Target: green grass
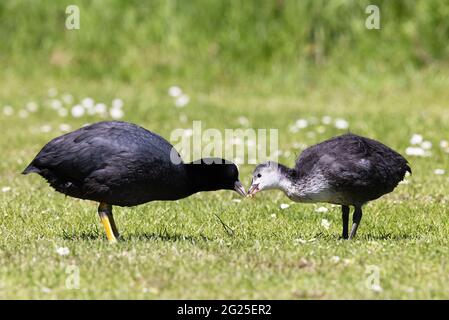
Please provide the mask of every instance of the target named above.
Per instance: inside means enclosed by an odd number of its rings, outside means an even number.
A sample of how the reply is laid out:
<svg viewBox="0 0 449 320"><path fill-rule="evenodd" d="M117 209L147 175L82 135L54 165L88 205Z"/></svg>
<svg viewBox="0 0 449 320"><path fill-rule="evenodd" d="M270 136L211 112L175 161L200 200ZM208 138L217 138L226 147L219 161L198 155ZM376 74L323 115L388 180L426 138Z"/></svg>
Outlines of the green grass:
<svg viewBox="0 0 449 320"><path fill-rule="evenodd" d="M447 102L449 81L439 76L437 71L431 70L407 79L406 84L400 81L376 82L379 94L370 85L342 83L339 87L318 87L304 94L287 87L274 92L257 85L230 87L211 85L209 91L191 88L189 83L178 83L191 97L191 103L183 109L175 108L164 84L144 84L132 86L118 82L88 82L73 80L65 83L51 78L24 80L8 79L0 94L2 105L11 104L17 112L11 117L0 115L2 160L0 164L0 187L9 186L11 190L0 194L0 298L285 298L289 299L308 298L448 298L447 284L448 212L448 175L434 175L435 168L449 169L449 157L438 147L440 140L449 138ZM45 103L49 87L73 94L76 100L89 96L108 103L116 96L125 100L125 120L136 122L167 137L174 128L191 126L192 120L202 120L205 127L238 128L238 116L247 116L252 128L279 128L279 148L293 152L287 157L281 157L280 162L293 165L296 142L312 144L342 132L329 125L324 133L306 134L317 129L313 126L292 135L287 128L298 118L321 117L325 115L347 119L353 132L379 139L403 153L413 133L421 133L434 144L430 158L409 157L414 174L391 194L367 205L356 241L340 241L341 219L339 208L326 205L328 213L315 213L316 205L294 204L279 192L264 192L252 199L244 199L239 203L232 201L239 196L231 192L202 193L177 202L155 202L132 208L115 208L116 221L125 239L114 246L108 244L96 213L96 204L66 197L56 193L38 175L22 176L20 172L46 141L59 134L59 123L69 123L73 128L102 119L97 117L59 118ZM365 288L366 270L373 265L380 269L381 293ZM76 265L80 273L80 289L66 289L66 267ZM42 107L25 119L18 118L17 111L29 100L37 101ZM241 169L241 181L248 187L252 166L244 165ZM60 257L55 250L59 247L69 247L70 255ZM49 133L39 131L45 123L54 127ZM215 214L235 232L227 233ZM332 223L328 230L321 226L322 218ZM188 117L188 124L179 122L180 112ZM292 204L288 209L280 210L280 203Z"/></svg>
<svg viewBox="0 0 449 320"><path fill-rule="evenodd" d="M449 140L448 5L439 0L395 1L374 1L381 9L381 30L366 30L364 8L373 1L238 1L174 0L148 1L76 1L81 11L81 30L64 30L65 7L74 1L0 1L0 244L0 298L150 298L270 298L274 299L411 298L449 298L448 247L449 156L439 146L441 140ZM297 119L345 118L350 123L350 131L377 139L404 154L413 133L420 133L433 144L429 158L407 156L414 173L392 193L366 206L356 241L341 241L341 209L327 205L328 213L314 212L319 205L293 204L280 192L265 192L237 203L237 194L231 192L201 193L177 202L155 202L132 208L114 208L115 218L124 240L114 245L108 245L94 203L65 197L54 192L38 175L23 176L19 174L48 140L61 134L60 124L69 124L73 129L105 118L94 116L60 118L50 106L48 88L57 88L59 100L64 93L73 94L75 104L87 96L109 105L116 96L124 100L125 120L135 122L168 138L174 128L190 128L193 120L201 120L204 128L240 128L238 118L245 115L251 128L279 129L280 162L292 166L300 143L310 145L346 131L327 126L312 125L294 134L288 128ZM177 109L166 89L177 84L191 97L188 107ZM379 268L381 290L373 291L365 286L371 266ZM80 289L67 289L67 270L73 266L79 269ZM22 119L18 114L30 100L39 103L39 110ZM248 188L253 165L242 165L241 180ZM5 105L13 106L14 114L6 117L3 112ZM61 257L56 249L68 247L71 253ZM329 230L321 226L322 218L331 222ZM433 174L438 167L447 171L442 175ZM283 202L291 205L285 210L279 208ZM227 231L216 215L234 232Z"/></svg>

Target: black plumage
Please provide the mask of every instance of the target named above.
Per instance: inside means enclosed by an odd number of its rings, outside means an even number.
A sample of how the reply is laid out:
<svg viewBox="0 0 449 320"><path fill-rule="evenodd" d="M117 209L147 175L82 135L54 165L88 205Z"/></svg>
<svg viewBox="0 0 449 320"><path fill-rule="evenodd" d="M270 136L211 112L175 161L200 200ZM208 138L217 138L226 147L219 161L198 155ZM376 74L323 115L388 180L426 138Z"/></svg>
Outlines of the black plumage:
<svg viewBox="0 0 449 320"><path fill-rule="evenodd" d="M255 169L253 181L248 193L253 194L260 190L278 188L283 190L292 200L300 202L325 202L342 205L343 233L344 238L348 238L348 231L347 224L349 212L349 206L354 206L354 223L350 238L354 237L362 215L362 206L369 201L374 200L392 191L411 169L406 160L398 153L387 146L375 140L348 133L335 137L305 149L298 158L294 168L290 168L274 163L268 163L260 165ZM267 175L271 178L262 178Z"/></svg>
<svg viewBox="0 0 449 320"><path fill-rule="evenodd" d="M162 137L139 126L126 122L112 121L92 124L56 138L45 145L23 173L37 173L46 179L55 190L72 197L97 201L101 203L100 207L110 209L111 205L126 206L133 206L156 200L174 200L183 198L200 191L210 191L222 189L235 190L241 194L243 189L238 179L238 169L233 163L220 159L205 159L189 164L184 163L173 146Z"/></svg>

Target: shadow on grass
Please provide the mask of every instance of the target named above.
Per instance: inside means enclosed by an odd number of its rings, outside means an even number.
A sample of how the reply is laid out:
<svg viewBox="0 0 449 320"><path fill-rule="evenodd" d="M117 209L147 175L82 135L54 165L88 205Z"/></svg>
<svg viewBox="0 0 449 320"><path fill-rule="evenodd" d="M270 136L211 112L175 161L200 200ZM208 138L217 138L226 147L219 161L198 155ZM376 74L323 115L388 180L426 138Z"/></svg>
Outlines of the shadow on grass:
<svg viewBox="0 0 449 320"><path fill-rule="evenodd" d="M201 234L199 235L185 235L177 233L169 233L164 231L159 233L149 233L129 234L124 237L123 236L123 240L128 241L142 240L147 241L153 241L176 242L189 242L193 243L202 242L212 241L212 239L205 236Z"/></svg>
<svg viewBox="0 0 449 320"><path fill-rule="evenodd" d="M417 240L421 238L421 237L415 234L416 235L404 234L394 234L388 233L386 234L375 235L369 234L359 238L365 240L378 240L376 241L383 240L392 240L396 241L403 240ZM358 237L354 238L357 239L357 238Z"/></svg>
<svg viewBox="0 0 449 320"><path fill-rule="evenodd" d="M120 237L120 242L143 241L153 241L176 242L188 242L192 243L205 242L212 241L212 239L205 236L201 234L199 235L186 235L175 233L171 234L165 231L158 233L149 233L129 234ZM85 241L106 240L106 236L97 232L94 231L90 232L72 233L64 232L62 237L64 240L75 241Z"/></svg>
<svg viewBox="0 0 449 320"><path fill-rule="evenodd" d="M105 236L93 231L91 232L71 233L64 231L62 237L64 240L75 241L89 241L106 239L106 237Z"/></svg>
<svg viewBox="0 0 449 320"><path fill-rule="evenodd" d="M381 234L358 234L353 240L368 241L373 241L390 240L395 241L414 240L418 240L422 237L420 235L412 234L400 234L385 233ZM338 241L336 240L345 241L352 241L348 239L343 239L342 235L332 234L325 234L320 232L313 235L312 239L324 240L329 241ZM308 239L308 236L303 238Z"/></svg>
<svg viewBox="0 0 449 320"><path fill-rule="evenodd" d="M213 239L202 234L196 235L187 235L176 233L170 233L165 230L160 232L154 232L134 233L123 235L121 236L120 241L124 242L143 241L183 242L198 243L213 241ZM357 235L353 240L368 241L375 241L390 240L394 241L415 240L419 240L421 236L414 234L396 234L386 233L384 234L374 234ZM62 238L65 240L74 241L91 241L102 240L107 241L106 236L98 231L83 232L77 233L71 233L64 231ZM351 241L340 237L342 235L326 234L319 232L311 236L305 236L302 238L330 241Z"/></svg>

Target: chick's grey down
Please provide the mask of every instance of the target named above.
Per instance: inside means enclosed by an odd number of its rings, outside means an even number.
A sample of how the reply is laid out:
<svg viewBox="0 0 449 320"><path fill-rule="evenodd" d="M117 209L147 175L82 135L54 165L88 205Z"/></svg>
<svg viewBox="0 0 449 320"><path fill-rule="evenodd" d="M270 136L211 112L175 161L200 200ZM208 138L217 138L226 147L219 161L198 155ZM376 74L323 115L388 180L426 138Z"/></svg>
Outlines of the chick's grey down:
<svg viewBox="0 0 449 320"><path fill-rule="evenodd" d="M253 195L259 191L271 189L280 189L292 200L298 202L323 202L342 205L343 238L348 238L348 232L349 206L354 206L353 225L349 238L354 238L362 216L362 206L366 203L376 199L392 191L404 177L406 173L411 171L406 159L389 147L375 140L348 133L327 140L305 149L297 159L294 168L289 168L281 164L270 162L258 165L253 172L253 182L247 194Z"/></svg>
<svg viewBox="0 0 449 320"><path fill-rule="evenodd" d="M361 206L367 202L378 198L392 191L404 177L406 172L411 170L406 160L397 152L375 140L351 134L346 134L328 140L308 148L299 156L296 162L295 169L289 172L294 178L292 181L301 183L292 183L289 192L289 196L302 202L327 202L335 204Z"/></svg>

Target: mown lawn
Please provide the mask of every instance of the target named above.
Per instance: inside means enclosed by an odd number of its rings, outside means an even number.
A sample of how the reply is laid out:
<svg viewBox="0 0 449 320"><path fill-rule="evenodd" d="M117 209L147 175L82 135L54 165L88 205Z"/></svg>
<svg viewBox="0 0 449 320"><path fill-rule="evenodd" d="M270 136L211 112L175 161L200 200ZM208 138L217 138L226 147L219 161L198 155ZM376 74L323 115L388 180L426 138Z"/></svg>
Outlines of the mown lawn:
<svg viewBox="0 0 449 320"><path fill-rule="evenodd" d="M243 82L234 86L217 84L202 86L187 82L172 83L168 81L134 84L110 81L58 80L54 78L25 79L12 77L3 78L0 90L0 298L142 298L146 299L205 298L334 299L357 298L449 298L448 245L449 224L448 216L449 157L443 140L449 140L449 80L431 71L417 74L403 82L393 80L368 84L357 81L344 85L317 85L305 91L269 83ZM279 192L264 192L251 199L241 199L233 192L202 193L180 201L151 203L133 208L115 208L116 221L124 239L114 246L108 244L96 213L97 204L65 197L56 193L38 175L22 176L20 172L48 140L68 129L75 129L86 123L107 119L96 115L73 118L69 109L88 96L109 106L115 97L123 100L124 120L135 122L168 138L174 128L191 128L193 120L201 120L204 128L240 128L244 116L250 128L274 128L279 130L280 161L292 166L302 144L309 145L346 131L334 127L336 118L346 119L352 132L378 139L404 154L413 134L420 134L432 144L427 157L407 156L414 173L391 194L367 205L357 239L353 241L340 241L341 225L340 208L329 205L294 204ZM177 109L167 91L174 84L179 85L191 99L188 105ZM61 100L65 93L73 95L73 102L61 104L70 113L62 118L51 106L51 99ZM241 181L248 188L253 165L242 165ZM289 127L298 119L306 119L308 126L293 133ZM79 289L70 289L70 282L79 271ZM39 104L36 112L24 112L29 101ZM368 286L374 275L379 270L379 285ZM331 116L332 124L321 124L324 116ZM7 105L12 106L13 115L4 112ZM315 212L320 207L325 207L328 212ZM281 209L280 204L289 204L289 208ZM216 215L232 230L226 229ZM324 219L331 224L327 229Z"/></svg>

